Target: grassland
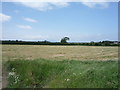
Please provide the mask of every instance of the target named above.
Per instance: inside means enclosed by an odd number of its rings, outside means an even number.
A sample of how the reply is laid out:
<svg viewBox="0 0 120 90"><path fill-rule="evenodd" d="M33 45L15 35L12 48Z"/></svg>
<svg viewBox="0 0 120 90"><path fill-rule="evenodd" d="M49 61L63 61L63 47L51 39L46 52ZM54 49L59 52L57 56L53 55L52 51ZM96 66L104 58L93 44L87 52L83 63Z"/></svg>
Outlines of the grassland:
<svg viewBox="0 0 120 90"><path fill-rule="evenodd" d="M33 59L39 59L41 58L46 59L65 60L74 60L72 59L77 60L117 60L118 58L118 47L111 47L107 46L109 47L93 46L51 46L47 45L49 46L42 45L44 46L40 45L3 45L2 48L3 61L9 60L20 59L32 60Z"/></svg>
<svg viewBox="0 0 120 90"><path fill-rule="evenodd" d="M33 61L27 60L19 60L19 62L17 61L8 61L7 64L7 68L9 72L8 77L9 75L9 81L8 88L21 88L19 87L27 88L31 88L29 87L36 88L117 88L118 86L118 73L117 62L113 61L73 61L75 60L68 61L70 60L57 61L40 59L38 60L31 60Z"/></svg>
<svg viewBox="0 0 120 90"><path fill-rule="evenodd" d="M2 50L4 66L6 68L7 72L6 78L9 81L6 87L13 88L23 87L28 88L30 87L35 88L41 88L39 87L46 88L117 88L118 86L118 60L117 62L118 56L118 47L111 47L91 46L55 46L25 45L2 45Z"/></svg>

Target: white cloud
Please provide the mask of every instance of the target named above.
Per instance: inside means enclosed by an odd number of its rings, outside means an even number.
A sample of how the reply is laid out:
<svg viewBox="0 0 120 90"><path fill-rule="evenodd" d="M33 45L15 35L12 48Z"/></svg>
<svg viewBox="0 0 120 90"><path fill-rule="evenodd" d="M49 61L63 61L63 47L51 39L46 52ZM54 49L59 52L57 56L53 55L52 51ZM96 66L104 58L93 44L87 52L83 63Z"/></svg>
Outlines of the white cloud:
<svg viewBox="0 0 120 90"><path fill-rule="evenodd" d="M119 0L0 0L3 2L21 2L19 1L26 2L83 2L81 1L88 2L119 2Z"/></svg>
<svg viewBox="0 0 120 90"><path fill-rule="evenodd" d="M91 8L95 8L98 7L103 8L107 8L108 6L108 2L83 2L81 3Z"/></svg>
<svg viewBox="0 0 120 90"><path fill-rule="evenodd" d="M53 9L57 7L58 8L67 7L69 5L68 2L33 2L35 1L31 2L27 2L21 1L18 3L17 1L17 4L20 4L27 7L35 9L40 11L44 11Z"/></svg>
<svg viewBox="0 0 120 90"><path fill-rule="evenodd" d="M32 3L32 0L29 1L31 2L27 2L20 0L22 1L20 1L16 4L20 4L27 7L32 8L37 10L42 11L50 10L56 8L61 8L66 7L70 5L70 2L63 1L53 2L55 1L47 2L37 2L33 1ZM108 6L108 1L106 0L100 0L102 1L98 0L99 1L95 0L97 1L93 0L80 0L79 2L86 6L91 7L89 8L94 8L98 7L103 8L107 8Z"/></svg>
<svg viewBox="0 0 120 90"><path fill-rule="evenodd" d="M19 28L24 29L31 29L33 28L29 25L15 25Z"/></svg>
<svg viewBox="0 0 120 90"><path fill-rule="evenodd" d="M2 22L9 21L11 18L11 16L6 15L2 13L0 13L0 22Z"/></svg>
<svg viewBox="0 0 120 90"><path fill-rule="evenodd" d="M70 5L70 2L79 2L91 8L100 7L100 8L104 8L108 7L108 2L114 2L112 1L116 2L119 0L11 0L11 1L24 6L35 9L41 11L52 10L50 9L59 8L66 7Z"/></svg>
<svg viewBox="0 0 120 90"><path fill-rule="evenodd" d="M25 21L31 22L35 23L39 21L36 20L31 18L24 18Z"/></svg>

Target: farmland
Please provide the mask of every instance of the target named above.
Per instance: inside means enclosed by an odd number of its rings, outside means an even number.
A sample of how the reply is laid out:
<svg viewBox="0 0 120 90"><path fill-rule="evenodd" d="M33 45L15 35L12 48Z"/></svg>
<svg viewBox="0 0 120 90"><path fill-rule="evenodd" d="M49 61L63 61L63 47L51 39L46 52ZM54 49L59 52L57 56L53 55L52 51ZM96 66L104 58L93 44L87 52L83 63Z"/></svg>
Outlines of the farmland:
<svg viewBox="0 0 120 90"><path fill-rule="evenodd" d="M113 47L107 46L109 47L103 46L105 47L99 46L58 46L36 45L3 45L2 47L3 61L9 60L20 59L32 60L33 59L41 59L39 58L47 59L64 60L64 59L71 60L104 60L102 61L107 60L117 60L118 58L118 47L115 47L111 46Z"/></svg>
<svg viewBox="0 0 120 90"><path fill-rule="evenodd" d="M2 48L2 58L4 66L6 69L7 73L8 74L3 77L6 77L8 81L6 87L13 88L18 88L23 87L28 88L32 87L33 88L84 88L117 88L118 86L118 61L117 63L118 57L118 47L100 46L59 46L39 45L3 45ZM5 82L4 80L3 83Z"/></svg>

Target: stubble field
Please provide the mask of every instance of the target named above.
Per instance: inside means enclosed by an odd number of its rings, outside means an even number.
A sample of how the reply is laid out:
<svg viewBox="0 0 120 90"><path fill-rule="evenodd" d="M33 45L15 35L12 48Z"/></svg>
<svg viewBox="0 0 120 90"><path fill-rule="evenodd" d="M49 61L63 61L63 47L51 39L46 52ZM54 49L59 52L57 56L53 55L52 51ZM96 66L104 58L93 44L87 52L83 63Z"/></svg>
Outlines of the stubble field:
<svg viewBox="0 0 120 90"><path fill-rule="evenodd" d="M2 47L3 61L9 60L20 59L25 59L29 60L34 59L41 59L39 58L47 59L64 60L64 59L71 60L117 60L118 58L118 47L109 47L93 46L51 46L47 45L49 46L41 45L3 45Z"/></svg>

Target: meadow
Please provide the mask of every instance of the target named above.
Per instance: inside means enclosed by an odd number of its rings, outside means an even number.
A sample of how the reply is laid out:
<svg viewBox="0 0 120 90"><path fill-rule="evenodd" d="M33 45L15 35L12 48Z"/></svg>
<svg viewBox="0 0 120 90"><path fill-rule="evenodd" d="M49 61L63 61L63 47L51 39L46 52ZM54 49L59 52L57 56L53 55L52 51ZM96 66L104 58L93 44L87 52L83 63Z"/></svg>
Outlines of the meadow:
<svg viewBox="0 0 120 90"><path fill-rule="evenodd" d="M19 87L26 88L31 88L29 87L36 88L118 88L118 47L102 46L59 46L39 45L2 45L2 53L3 69L4 69L3 73L6 73L3 77L7 79L8 82L7 82L6 87L11 88L21 88ZM4 83L7 81L2 81Z"/></svg>

